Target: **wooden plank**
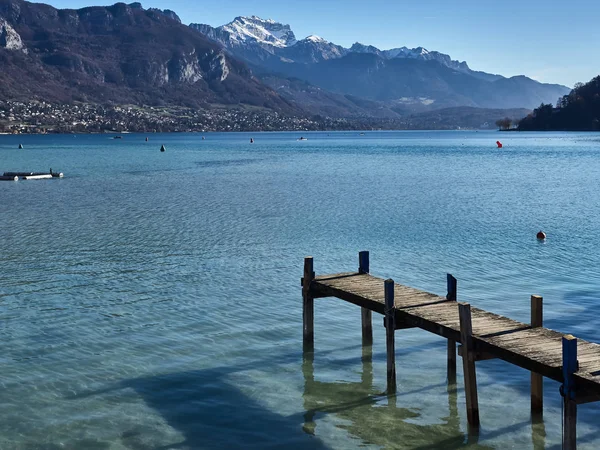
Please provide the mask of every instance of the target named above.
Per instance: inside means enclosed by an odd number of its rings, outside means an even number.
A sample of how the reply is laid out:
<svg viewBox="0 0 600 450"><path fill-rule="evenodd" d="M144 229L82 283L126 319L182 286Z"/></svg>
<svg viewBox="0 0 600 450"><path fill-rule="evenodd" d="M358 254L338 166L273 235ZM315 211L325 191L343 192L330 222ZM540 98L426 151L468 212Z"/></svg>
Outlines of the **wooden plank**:
<svg viewBox="0 0 600 450"><path fill-rule="evenodd" d="M579 395L577 396L575 401L577 405L591 403L600 401L600 394L595 393L597 394L587 394Z"/></svg>
<svg viewBox="0 0 600 450"><path fill-rule="evenodd" d="M480 361L485 360L496 359L498 358L494 355L489 353L475 351L474 353L474 357L475 361ZM464 349L461 345L458 348L458 354L459 356L464 357Z"/></svg>
<svg viewBox="0 0 600 450"><path fill-rule="evenodd" d="M341 290L319 283L314 283L311 291L323 296L335 297L362 307L364 307L384 315L384 303L371 300L355 294Z"/></svg>
<svg viewBox="0 0 600 450"><path fill-rule="evenodd" d="M387 391L388 395L396 393L396 382L395 359L395 317L394 294L394 281L390 279L386 280L384 285L385 291L385 297L386 337L387 372Z"/></svg>
<svg viewBox="0 0 600 450"><path fill-rule="evenodd" d="M478 427L480 422L479 417L477 389L474 348L472 336L471 321L471 313L469 304L459 303L459 310L461 334L461 343L466 354L462 359L463 363L464 383L466 402L468 423L474 427Z"/></svg>
<svg viewBox="0 0 600 450"><path fill-rule="evenodd" d="M577 404L575 400L575 395L576 387L573 375L577 370L577 339L571 335L563 336L563 375L564 381L561 389L564 398L563 447L564 450L572 450L576 449L576 430Z"/></svg>
<svg viewBox="0 0 600 450"><path fill-rule="evenodd" d="M312 351L314 348L314 299L311 293L311 285L315 276L313 269L313 257L306 257L304 261L303 310L303 347L305 351Z"/></svg>

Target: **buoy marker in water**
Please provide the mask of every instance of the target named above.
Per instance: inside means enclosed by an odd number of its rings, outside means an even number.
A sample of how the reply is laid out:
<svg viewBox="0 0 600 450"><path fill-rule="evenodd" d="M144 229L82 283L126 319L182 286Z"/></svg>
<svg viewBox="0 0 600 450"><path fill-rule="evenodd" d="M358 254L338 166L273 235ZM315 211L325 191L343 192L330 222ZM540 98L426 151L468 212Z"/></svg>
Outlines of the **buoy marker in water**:
<svg viewBox="0 0 600 450"><path fill-rule="evenodd" d="M165 152L166 149L164 145L162 145L160 149L161 152Z"/></svg>
<svg viewBox="0 0 600 450"><path fill-rule="evenodd" d="M502 148L503 146L503 145L500 141L496 141L497 146L498 148Z"/></svg>
<svg viewBox="0 0 600 450"><path fill-rule="evenodd" d="M539 231L537 234L536 238L540 240L544 240L546 239L546 235L543 231Z"/></svg>
<svg viewBox="0 0 600 450"><path fill-rule="evenodd" d="M254 143L254 139L252 138L250 138L250 142L251 144Z"/></svg>
<svg viewBox="0 0 600 450"><path fill-rule="evenodd" d="M19 147L17 148L22 149L24 148L22 144L19 144Z"/></svg>

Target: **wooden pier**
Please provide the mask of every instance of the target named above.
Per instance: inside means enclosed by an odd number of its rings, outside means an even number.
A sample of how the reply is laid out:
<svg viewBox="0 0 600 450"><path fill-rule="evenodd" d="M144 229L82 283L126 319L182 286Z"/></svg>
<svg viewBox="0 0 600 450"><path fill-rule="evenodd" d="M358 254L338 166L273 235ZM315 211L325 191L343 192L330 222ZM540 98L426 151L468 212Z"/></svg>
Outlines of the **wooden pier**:
<svg viewBox="0 0 600 450"><path fill-rule="evenodd" d="M303 296L303 339L305 352L312 352L314 348L314 300L323 297L335 297L362 307L361 317L363 345L370 345L373 339L372 328L372 312L383 314L386 333L387 365L387 390L389 394L396 394L395 349L395 332L402 329L419 328L446 338L448 347L447 370L450 384L456 380L456 354L462 357L467 416L469 426L475 429L479 426L479 408L475 365L476 361L497 358L531 371L531 410L534 417L543 414L543 376L562 383L560 390L564 402L563 423L563 449L576 449L576 429L577 405L600 400L600 345L584 341L543 327L543 299L539 296L531 296L531 324L522 323L457 301L457 280L452 276L447 274L447 295L440 296L398 284L370 275L369 252L360 252L358 271L326 275L315 275L312 256L304 259L304 275L301 281ZM456 343L461 344L457 352Z"/></svg>

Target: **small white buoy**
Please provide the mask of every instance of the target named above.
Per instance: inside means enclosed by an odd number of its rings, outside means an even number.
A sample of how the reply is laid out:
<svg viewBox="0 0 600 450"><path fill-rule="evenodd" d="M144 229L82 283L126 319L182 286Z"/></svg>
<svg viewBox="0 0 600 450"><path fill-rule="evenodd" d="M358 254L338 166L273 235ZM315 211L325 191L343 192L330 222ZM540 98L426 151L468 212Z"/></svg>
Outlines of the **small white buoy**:
<svg viewBox="0 0 600 450"><path fill-rule="evenodd" d="M540 240L544 240L546 239L546 235L543 231L539 231L537 234L536 238Z"/></svg>

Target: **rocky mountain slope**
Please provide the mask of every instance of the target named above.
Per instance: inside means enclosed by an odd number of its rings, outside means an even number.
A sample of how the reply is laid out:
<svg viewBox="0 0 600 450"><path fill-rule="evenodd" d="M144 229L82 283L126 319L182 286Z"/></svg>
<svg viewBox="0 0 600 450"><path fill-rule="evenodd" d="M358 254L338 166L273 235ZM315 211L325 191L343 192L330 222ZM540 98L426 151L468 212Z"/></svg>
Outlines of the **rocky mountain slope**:
<svg viewBox="0 0 600 450"><path fill-rule="evenodd" d="M220 45L182 24L174 12L154 9L145 10L138 2L128 5L120 3L107 7L92 7L75 10L65 9L59 10L47 5L32 3L21 0L0 0L0 98L4 100L42 100L60 102L76 101L123 104L128 103L153 105L172 104L192 106L206 106L210 104L244 104L284 111L298 111L295 107L254 77L246 65L224 51Z"/></svg>

